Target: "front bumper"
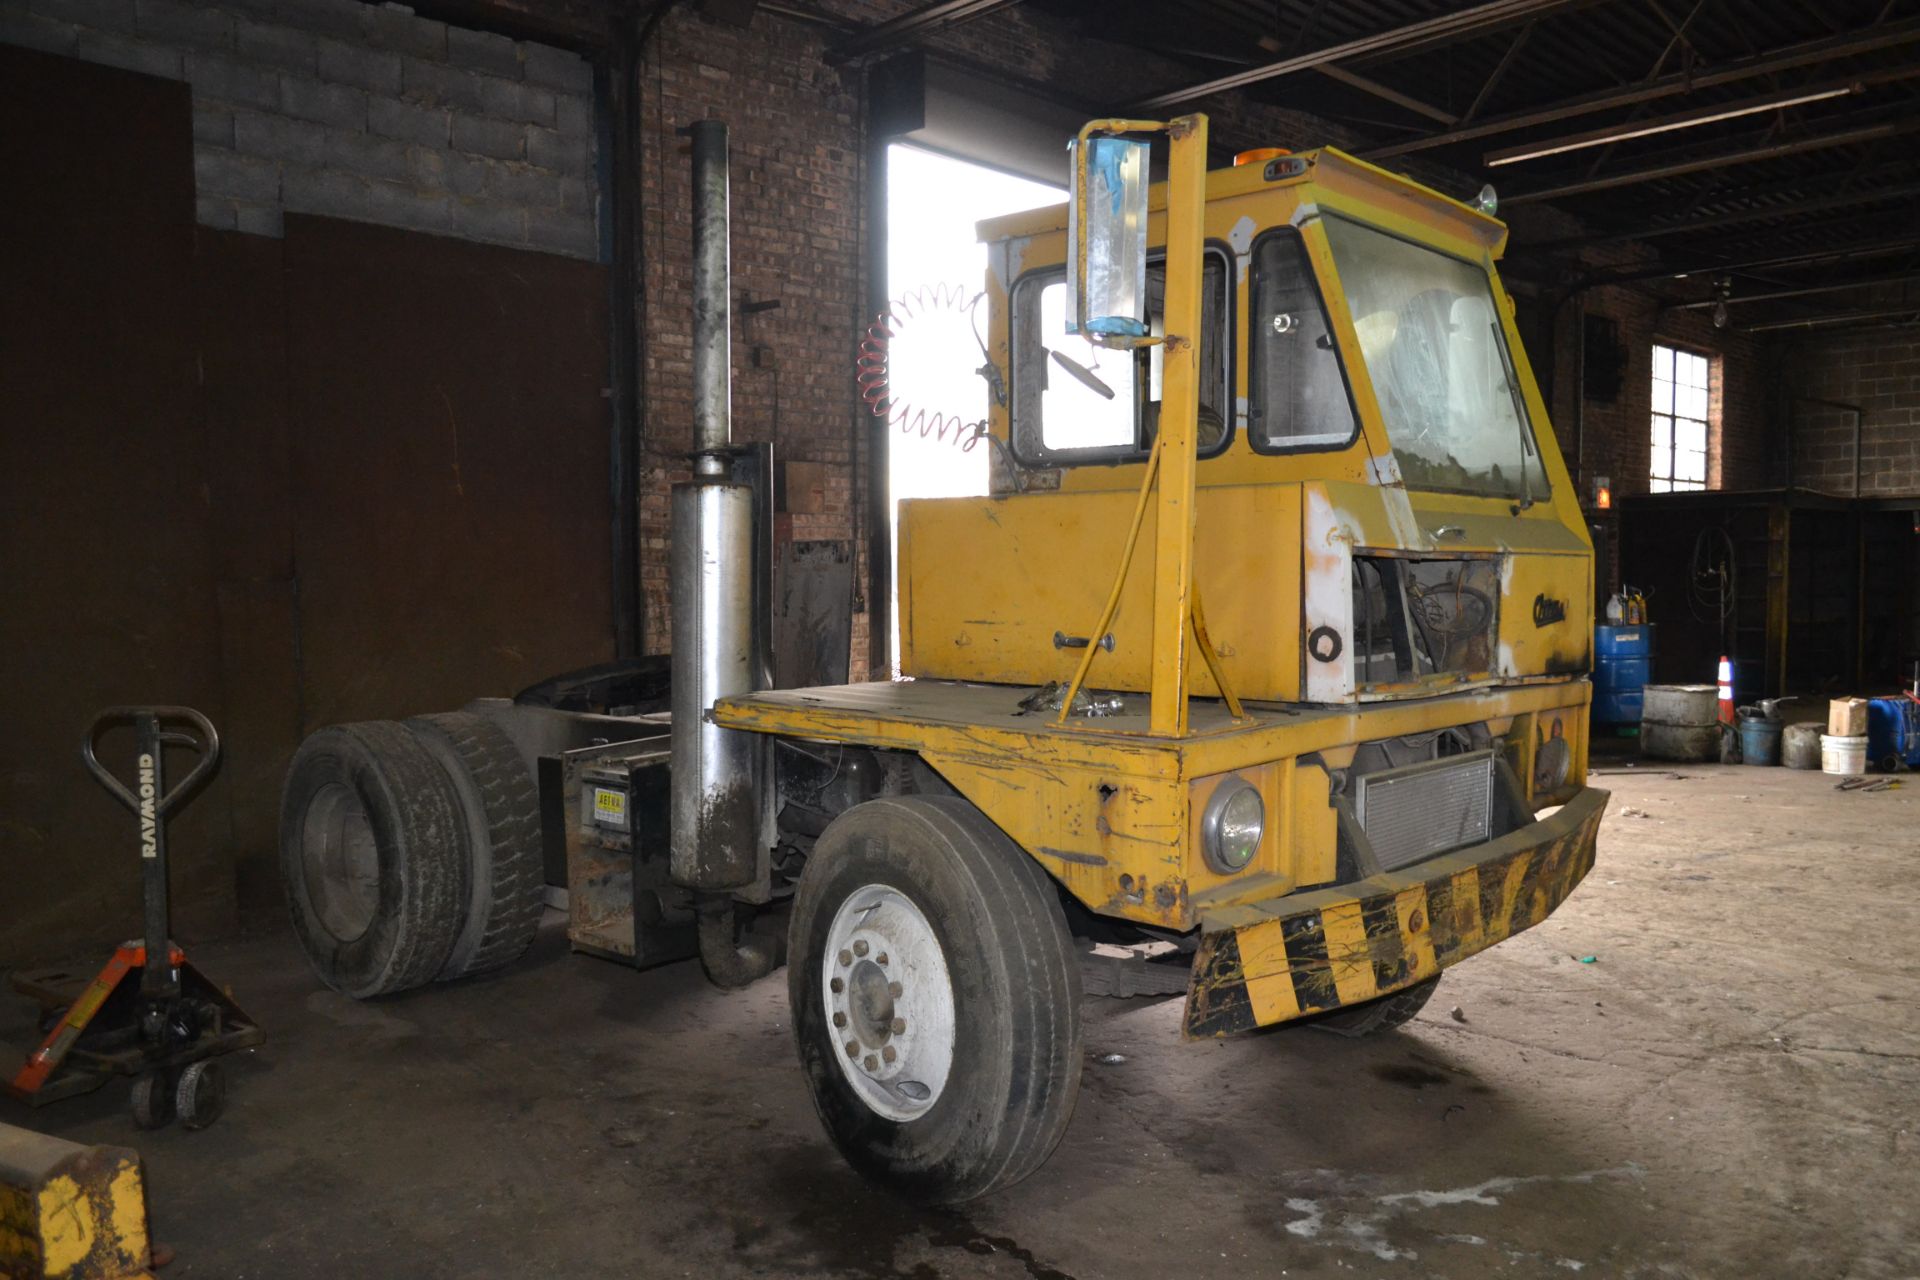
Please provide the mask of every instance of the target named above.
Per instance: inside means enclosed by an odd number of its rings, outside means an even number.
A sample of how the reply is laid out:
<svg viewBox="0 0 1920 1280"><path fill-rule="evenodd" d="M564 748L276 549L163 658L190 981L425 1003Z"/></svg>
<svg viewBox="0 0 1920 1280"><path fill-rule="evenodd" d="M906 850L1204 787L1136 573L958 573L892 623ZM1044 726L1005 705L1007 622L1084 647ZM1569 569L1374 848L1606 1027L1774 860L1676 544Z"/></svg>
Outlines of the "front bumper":
<svg viewBox="0 0 1920 1280"><path fill-rule="evenodd" d="M1204 919L1187 1001L1183 1031L1191 1038L1228 1034L1360 1003L1418 983L1459 961L1542 921L1563 902L1593 865L1597 830L1610 793L1585 787L1557 812L1490 841L1355 882L1220 910Z"/></svg>

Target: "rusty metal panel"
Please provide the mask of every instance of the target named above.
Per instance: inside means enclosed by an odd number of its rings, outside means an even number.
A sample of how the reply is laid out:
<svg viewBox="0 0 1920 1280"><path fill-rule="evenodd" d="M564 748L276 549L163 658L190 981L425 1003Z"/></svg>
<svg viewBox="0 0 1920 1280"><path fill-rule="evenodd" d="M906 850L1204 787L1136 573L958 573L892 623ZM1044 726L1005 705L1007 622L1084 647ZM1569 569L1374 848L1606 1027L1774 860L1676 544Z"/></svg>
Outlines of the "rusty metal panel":
<svg viewBox="0 0 1920 1280"><path fill-rule="evenodd" d="M189 90L182 84L0 46L0 168L8 182L0 212L5 284L0 289L0 553L8 594L0 615L0 724L0 880L8 906L0 912L0 964L105 945L125 936L138 918L139 886L126 816L105 800L77 762L81 733L102 705L161 701L193 703L224 721L212 576L213 550L203 476L192 304L194 204ZM222 806L203 801L183 811L174 832L176 923L183 934L232 923L232 895Z"/></svg>
<svg viewBox="0 0 1920 1280"><path fill-rule="evenodd" d="M782 546L774 621L774 687L783 689L845 684L849 678L854 560L852 542L845 540L790 541Z"/></svg>
<svg viewBox="0 0 1920 1280"><path fill-rule="evenodd" d="M212 530L222 676L228 705L221 722L223 765L203 802L228 809L240 907L280 909L283 899L276 857L280 784L301 735L293 563L292 476L287 404L282 240L200 228L196 230L194 290L202 381L201 410L207 436L204 479Z"/></svg>
<svg viewBox="0 0 1920 1280"><path fill-rule="evenodd" d="M520 688L553 673L609 659L613 655L605 272L594 263L331 220L294 216L287 218L286 289L302 700L306 727L343 720L392 717L461 704L473 696Z"/></svg>

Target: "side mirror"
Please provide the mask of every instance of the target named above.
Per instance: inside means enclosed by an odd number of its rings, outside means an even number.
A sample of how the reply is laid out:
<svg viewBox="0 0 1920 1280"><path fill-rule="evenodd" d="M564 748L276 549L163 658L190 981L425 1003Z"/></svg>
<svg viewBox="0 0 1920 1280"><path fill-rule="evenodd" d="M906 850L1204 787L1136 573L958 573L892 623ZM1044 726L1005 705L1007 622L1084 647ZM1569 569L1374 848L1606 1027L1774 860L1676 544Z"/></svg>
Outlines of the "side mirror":
<svg viewBox="0 0 1920 1280"><path fill-rule="evenodd" d="M1146 321L1146 275L1148 244L1149 143L1111 136L1093 136L1091 125L1069 146L1072 153L1069 217L1071 241L1068 257L1069 303L1066 330L1101 345L1130 346L1149 333Z"/></svg>

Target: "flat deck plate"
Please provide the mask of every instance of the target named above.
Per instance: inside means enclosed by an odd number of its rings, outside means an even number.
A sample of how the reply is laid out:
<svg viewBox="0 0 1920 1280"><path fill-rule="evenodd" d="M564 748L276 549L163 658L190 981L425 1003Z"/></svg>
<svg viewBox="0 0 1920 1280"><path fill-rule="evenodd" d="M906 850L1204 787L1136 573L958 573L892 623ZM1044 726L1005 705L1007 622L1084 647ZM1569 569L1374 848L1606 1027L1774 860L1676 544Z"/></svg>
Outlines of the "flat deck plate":
<svg viewBox="0 0 1920 1280"><path fill-rule="evenodd" d="M758 727L806 734L808 719L819 714L855 716L863 720L921 725L932 724L962 728L987 728L1022 734L1049 732L1150 738L1149 695L1127 693L1121 713L1102 716L1074 715L1063 725L1057 721L1058 710L1023 712L1019 704L1035 691L1031 687L983 684L955 681L906 679L804 689L767 691L726 699L716 714L727 723L726 708L741 708L763 723ZM1231 731L1282 718L1282 714L1249 707L1249 719L1236 725L1223 702L1193 699L1189 708L1189 738Z"/></svg>

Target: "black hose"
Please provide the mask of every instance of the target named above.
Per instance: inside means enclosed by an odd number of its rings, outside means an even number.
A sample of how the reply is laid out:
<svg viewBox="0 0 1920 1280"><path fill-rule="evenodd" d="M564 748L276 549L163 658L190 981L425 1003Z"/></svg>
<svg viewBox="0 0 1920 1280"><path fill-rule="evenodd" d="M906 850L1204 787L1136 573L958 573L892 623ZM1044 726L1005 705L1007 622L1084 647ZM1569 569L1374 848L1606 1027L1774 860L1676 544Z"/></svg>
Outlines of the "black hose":
<svg viewBox="0 0 1920 1280"><path fill-rule="evenodd" d="M785 940L778 935L740 934L734 904L729 897L715 896L702 898L697 907L697 936L702 966L710 981L725 990L743 987L767 975L785 961Z"/></svg>

